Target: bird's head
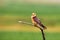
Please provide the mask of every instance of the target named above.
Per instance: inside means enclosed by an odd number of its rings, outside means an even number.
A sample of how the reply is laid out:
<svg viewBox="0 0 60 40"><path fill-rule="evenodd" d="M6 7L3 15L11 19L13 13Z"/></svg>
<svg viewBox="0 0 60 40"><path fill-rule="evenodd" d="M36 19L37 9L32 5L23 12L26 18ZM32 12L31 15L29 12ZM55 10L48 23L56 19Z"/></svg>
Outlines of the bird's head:
<svg viewBox="0 0 60 40"><path fill-rule="evenodd" d="M35 15L36 17L36 13L32 13L33 18Z"/></svg>

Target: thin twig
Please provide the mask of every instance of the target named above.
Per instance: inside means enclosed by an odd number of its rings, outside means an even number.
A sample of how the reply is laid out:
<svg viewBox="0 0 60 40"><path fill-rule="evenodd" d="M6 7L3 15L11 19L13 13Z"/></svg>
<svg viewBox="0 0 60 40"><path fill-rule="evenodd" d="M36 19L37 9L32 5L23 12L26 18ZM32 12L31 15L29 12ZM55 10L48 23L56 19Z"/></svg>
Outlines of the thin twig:
<svg viewBox="0 0 60 40"><path fill-rule="evenodd" d="M40 29L42 33L43 40L45 40L45 35L43 29Z"/></svg>

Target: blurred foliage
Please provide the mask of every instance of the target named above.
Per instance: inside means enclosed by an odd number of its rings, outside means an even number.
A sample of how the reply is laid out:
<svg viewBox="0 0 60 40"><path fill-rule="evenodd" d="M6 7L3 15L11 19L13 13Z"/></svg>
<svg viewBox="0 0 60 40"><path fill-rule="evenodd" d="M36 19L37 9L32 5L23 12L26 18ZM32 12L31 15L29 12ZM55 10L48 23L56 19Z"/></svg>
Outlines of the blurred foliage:
<svg viewBox="0 0 60 40"><path fill-rule="evenodd" d="M42 36L40 31L40 33L38 32L2 32L4 31L0 32L0 40L42 40ZM46 40L60 40L60 33L46 33Z"/></svg>
<svg viewBox="0 0 60 40"><path fill-rule="evenodd" d="M59 5L55 4L36 4L24 3L12 2L8 2L6 3L5 4L5 5L1 7L0 8L0 17L1 21L0 19L0 25L3 24L12 24L17 23L18 20L23 20L24 21L31 22L31 21L30 17L32 12L35 12L37 14L38 18L40 18L41 21L46 25L51 26L55 26L60 24L60 5L58 4Z"/></svg>

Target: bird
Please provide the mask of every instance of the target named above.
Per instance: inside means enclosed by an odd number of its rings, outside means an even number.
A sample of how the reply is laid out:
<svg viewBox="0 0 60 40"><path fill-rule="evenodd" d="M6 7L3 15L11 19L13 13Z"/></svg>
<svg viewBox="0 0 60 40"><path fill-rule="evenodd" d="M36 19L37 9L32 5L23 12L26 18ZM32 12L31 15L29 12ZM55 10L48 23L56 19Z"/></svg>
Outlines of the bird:
<svg viewBox="0 0 60 40"><path fill-rule="evenodd" d="M31 18L31 20L34 26L39 28L40 29L45 30L43 29L47 29L47 27L42 24L40 20L40 19L37 18L36 13L32 13Z"/></svg>

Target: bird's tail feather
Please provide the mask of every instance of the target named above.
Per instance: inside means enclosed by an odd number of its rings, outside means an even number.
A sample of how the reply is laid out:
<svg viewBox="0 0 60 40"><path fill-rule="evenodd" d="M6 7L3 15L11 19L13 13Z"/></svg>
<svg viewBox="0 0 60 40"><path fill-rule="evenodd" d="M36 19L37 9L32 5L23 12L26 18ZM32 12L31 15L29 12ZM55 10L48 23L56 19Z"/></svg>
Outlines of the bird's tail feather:
<svg viewBox="0 0 60 40"><path fill-rule="evenodd" d="M42 29L48 29L42 24L39 25L42 27L44 28Z"/></svg>

